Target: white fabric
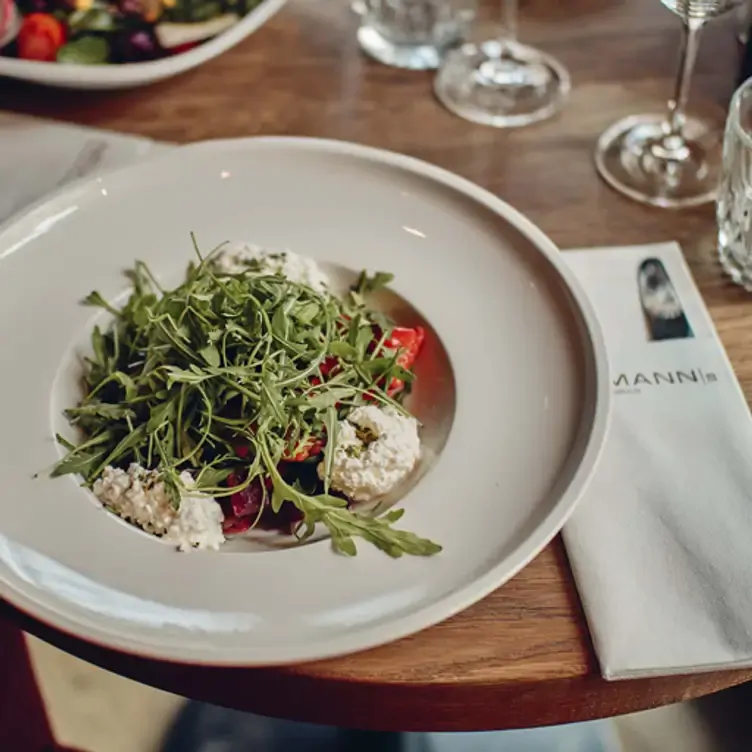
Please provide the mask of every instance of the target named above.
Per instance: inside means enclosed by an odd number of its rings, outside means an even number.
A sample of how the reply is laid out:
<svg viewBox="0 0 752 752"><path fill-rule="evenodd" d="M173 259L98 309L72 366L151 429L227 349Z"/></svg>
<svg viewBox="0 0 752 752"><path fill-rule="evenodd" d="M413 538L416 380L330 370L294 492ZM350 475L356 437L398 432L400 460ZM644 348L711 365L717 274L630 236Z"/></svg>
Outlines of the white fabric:
<svg viewBox="0 0 752 752"><path fill-rule="evenodd" d="M146 139L0 112L0 223L18 211L59 187L93 172L123 165L170 147Z"/></svg>
<svg viewBox="0 0 752 752"><path fill-rule="evenodd" d="M586 494L563 533L603 674L608 679L674 674L752 666L752 425L748 406L677 244L567 252L564 256L590 296L604 329L612 370L613 417L603 456ZM649 257L659 258L668 272L694 334L691 338L649 342L637 284L638 266Z"/></svg>

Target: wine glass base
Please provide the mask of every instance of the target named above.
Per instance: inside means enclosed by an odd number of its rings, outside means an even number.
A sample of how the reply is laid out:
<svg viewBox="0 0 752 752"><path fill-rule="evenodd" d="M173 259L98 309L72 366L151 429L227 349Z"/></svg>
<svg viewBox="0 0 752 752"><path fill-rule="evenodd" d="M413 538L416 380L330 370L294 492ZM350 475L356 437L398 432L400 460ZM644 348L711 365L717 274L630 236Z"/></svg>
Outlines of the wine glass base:
<svg viewBox="0 0 752 752"><path fill-rule="evenodd" d="M686 118L684 132L685 140L681 147L673 151L666 151L666 117L657 114L628 117L612 125L599 139L595 154L596 167L602 178L615 190L638 202L664 208L680 208L701 205L715 200L721 168L722 134L718 128L702 120L690 117Z"/></svg>
<svg viewBox="0 0 752 752"><path fill-rule="evenodd" d="M502 128L524 126L550 117L560 109L569 92L571 84L568 72L557 60L536 49L514 42L487 41L478 45L466 44L448 52L434 82L434 90L437 97L446 108L464 119L481 124Z"/></svg>
<svg viewBox="0 0 752 752"><path fill-rule="evenodd" d="M407 45L396 44L385 37L370 25L362 24L357 31L357 39L362 50L368 55L379 62L394 67L416 70L433 70L439 67L444 50L438 46L429 44Z"/></svg>

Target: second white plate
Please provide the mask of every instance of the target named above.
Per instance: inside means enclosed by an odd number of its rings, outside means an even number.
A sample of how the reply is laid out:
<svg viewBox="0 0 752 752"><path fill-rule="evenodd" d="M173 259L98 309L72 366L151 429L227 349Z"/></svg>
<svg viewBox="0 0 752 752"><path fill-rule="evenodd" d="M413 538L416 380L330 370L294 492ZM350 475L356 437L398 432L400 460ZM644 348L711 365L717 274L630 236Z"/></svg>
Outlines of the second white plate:
<svg viewBox="0 0 752 752"><path fill-rule="evenodd" d="M0 55L0 75L44 85L62 88L94 90L107 90L131 88L149 84L172 77L196 67L230 49L263 25L285 4L286 0L265 0L240 20L235 26L204 43L183 53L153 61L107 65L86 65L51 63L18 59Z"/></svg>

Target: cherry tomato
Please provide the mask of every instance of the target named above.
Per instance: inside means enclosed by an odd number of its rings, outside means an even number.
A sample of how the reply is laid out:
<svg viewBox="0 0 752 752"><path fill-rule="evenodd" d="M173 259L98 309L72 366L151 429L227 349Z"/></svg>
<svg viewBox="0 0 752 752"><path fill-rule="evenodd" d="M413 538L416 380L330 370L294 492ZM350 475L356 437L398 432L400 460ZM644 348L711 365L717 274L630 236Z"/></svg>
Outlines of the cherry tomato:
<svg viewBox="0 0 752 752"><path fill-rule="evenodd" d="M19 58L40 61L54 61L58 50L65 42L66 34L64 25L49 13L32 13L24 17L17 41Z"/></svg>

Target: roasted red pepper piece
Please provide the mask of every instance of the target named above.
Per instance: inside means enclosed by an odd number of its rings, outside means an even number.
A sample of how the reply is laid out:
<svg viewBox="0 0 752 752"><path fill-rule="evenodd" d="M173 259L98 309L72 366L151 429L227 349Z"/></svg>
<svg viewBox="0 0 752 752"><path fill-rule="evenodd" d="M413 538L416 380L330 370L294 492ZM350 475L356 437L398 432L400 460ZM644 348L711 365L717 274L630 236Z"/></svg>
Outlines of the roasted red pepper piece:
<svg viewBox="0 0 752 752"><path fill-rule="evenodd" d="M425 330L421 327L410 328L396 327L392 331L391 336L385 341L384 346L389 349L400 351L395 362L406 370L410 370L416 361L425 340ZM404 388L404 382L394 377L387 388L387 395L392 396Z"/></svg>
<svg viewBox="0 0 752 752"><path fill-rule="evenodd" d="M311 437L304 443L298 445L296 455L290 456L286 449L282 456L282 461L291 462L302 462L321 453L325 443L322 439ZM249 454L249 447L240 445L235 448L236 455L241 458L246 458ZM228 479L228 485L236 485L239 483L230 483Z"/></svg>
<svg viewBox="0 0 752 752"><path fill-rule="evenodd" d="M17 39L18 54L21 59L40 61L54 61L60 47L65 43L66 34L64 25L52 15L47 13L32 13L24 17Z"/></svg>

